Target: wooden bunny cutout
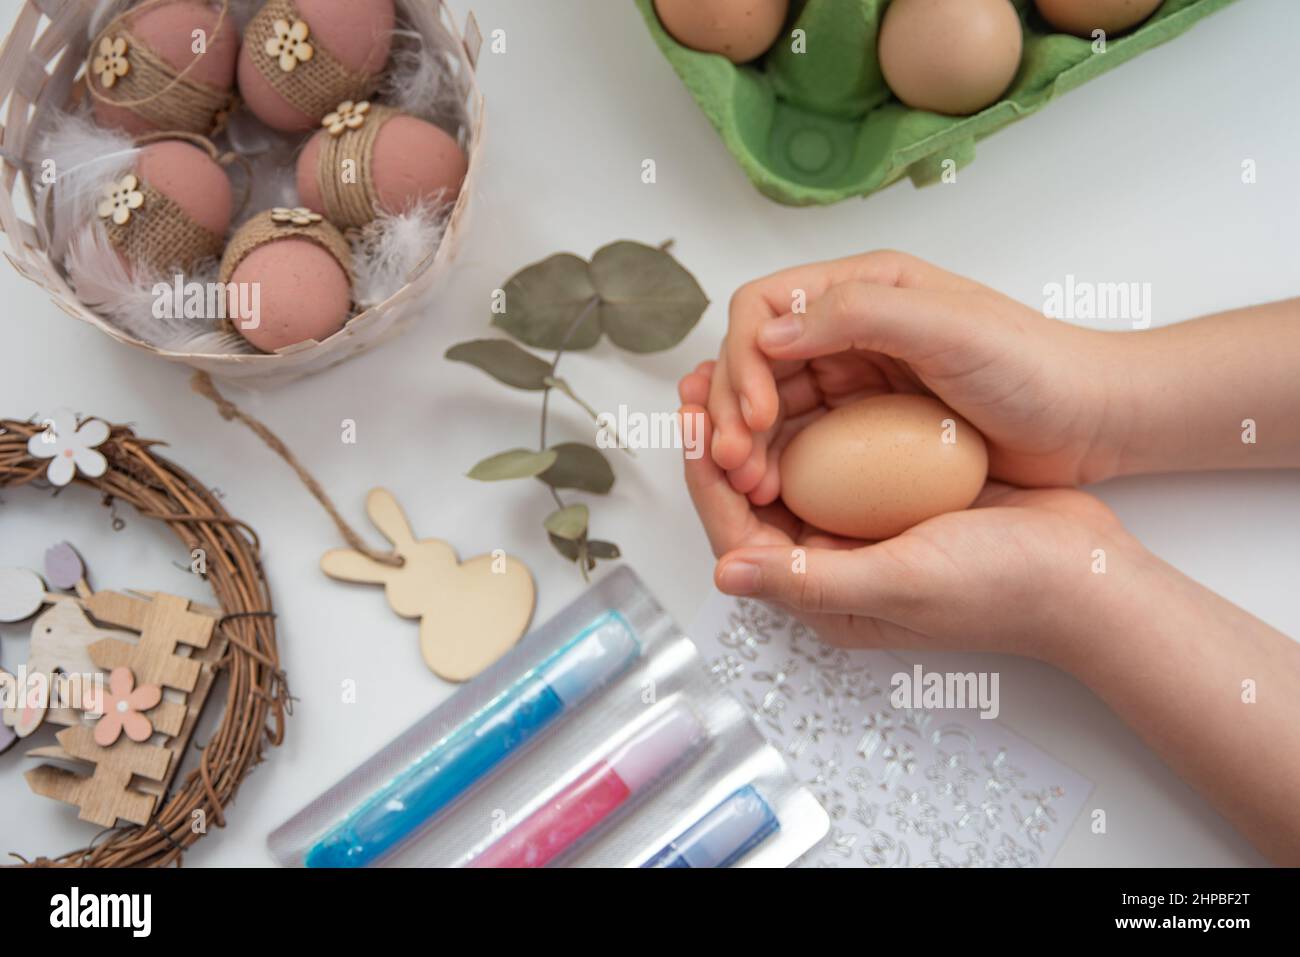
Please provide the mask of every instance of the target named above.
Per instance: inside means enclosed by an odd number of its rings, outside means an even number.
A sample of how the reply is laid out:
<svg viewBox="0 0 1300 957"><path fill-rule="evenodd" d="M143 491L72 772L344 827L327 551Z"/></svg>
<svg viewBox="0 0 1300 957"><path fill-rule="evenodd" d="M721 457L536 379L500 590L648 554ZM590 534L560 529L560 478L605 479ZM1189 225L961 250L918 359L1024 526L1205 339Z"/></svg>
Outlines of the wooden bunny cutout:
<svg viewBox="0 0 1300 957"><path fill-rule="evenodd" d="M98 675L100 670L91 659L90 646L102 638L117 637L120 633L96 627L87 616L78 598L45 592L45 586L39 575L24 568L4 568L0 573L0 622L20 622L46 606L31 625L31 643L27 652L26 677L41 676L45 692L31 696L29 688L22 688L14 707L5 707L3 722L19 737L28 737L45 721L66 726L81 724L82 714L65 706L49 707L53 700L61 700L61 694L56 694L56 684L63 680L79 681L83 675Z"/></svg>
<svg viewBox="0 0 1300 957"><path fill-rule="evenodd" d="M505 654L525 633L534 608L535 590L530 572L519 560L501 553L479 556L460 564L451 546L437 539L416 540L405 515L390 491L376 488L367 495L367 511L374 526L388 538L403 561L401 567L386 565L350 549L332 549L322 557L321 566L326 575L344 581L384 585L387 600L395 614L407 618L420 618L420 647L425 663L438 676L457 683L474 677Z"/></svg>
<svg viewBox="0 0 1300 957"><path fill-rule="evenodd" d="M36 618L32 626L29 656L26 668L27 675L39 674L44 676L49 695L53 695L53 683L59 675L76 676L98 674L100 670L90 658L89 646L100 639L118 637L121 633L97 628L91 621L73 597L49 596L51 606ZM36 703L25 696L21 706L5 711L4 723L12 726L19 739L30 736L47 717L52 723L68 726L79 724L82 716L74 710L60 707L47 710L48 701Z"/></svg>

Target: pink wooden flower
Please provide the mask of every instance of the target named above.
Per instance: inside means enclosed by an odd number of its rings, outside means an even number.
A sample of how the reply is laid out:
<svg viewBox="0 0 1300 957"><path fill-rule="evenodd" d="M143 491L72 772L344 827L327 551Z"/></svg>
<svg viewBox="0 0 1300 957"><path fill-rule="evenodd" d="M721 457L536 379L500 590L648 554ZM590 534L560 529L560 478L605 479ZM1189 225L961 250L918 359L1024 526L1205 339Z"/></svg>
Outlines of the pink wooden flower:
<svg viewBox="0 0 1300 957"><path fill-rule="evenodd" d="M101 701L91 703L87 710L102 711L102 716L96 725L94 735L96 743L103 747L108 747L117 741L124 729L131 741L146 742L153 733L151 721L142 713L155 707L161 702L162 690L158 685L143 685L136 689L134 675L128 667L119 667L112 670L109 677L109 688L101 692Z"/></svg>

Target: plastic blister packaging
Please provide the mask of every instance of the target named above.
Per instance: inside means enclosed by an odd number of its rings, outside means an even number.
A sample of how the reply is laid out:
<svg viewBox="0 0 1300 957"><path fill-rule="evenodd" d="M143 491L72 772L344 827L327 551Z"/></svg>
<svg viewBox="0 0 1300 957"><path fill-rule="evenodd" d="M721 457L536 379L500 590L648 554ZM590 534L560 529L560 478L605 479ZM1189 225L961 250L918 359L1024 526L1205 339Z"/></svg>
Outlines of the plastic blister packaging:
<svg viewBox="0 0 1300 957"><path fill-rule="evenodd" d="M268 842L277 861L288 866L581 866L630 867L785 866L814 845L830 827L825 811L793 777L779 753L752 727L745 709L710 680L695 647L627 567L612 572L496 663L275 831Z"/></svg>

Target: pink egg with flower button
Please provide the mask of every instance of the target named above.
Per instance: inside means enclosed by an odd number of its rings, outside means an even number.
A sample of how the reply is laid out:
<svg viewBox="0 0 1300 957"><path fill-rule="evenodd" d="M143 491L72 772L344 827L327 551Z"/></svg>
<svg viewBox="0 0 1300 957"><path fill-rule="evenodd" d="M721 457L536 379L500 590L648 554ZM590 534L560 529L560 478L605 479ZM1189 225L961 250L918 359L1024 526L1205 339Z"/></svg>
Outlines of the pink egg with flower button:
<svg viewBox="0 0 1300 957"><path fill-rule="evenodd" d="M397 14L392 0L267 0L246 27L237 72L239 89L246 106L265 124L283 132L304 132L317 126L322 118L342 102L364 100L374 92L389 57Z"/></svg>

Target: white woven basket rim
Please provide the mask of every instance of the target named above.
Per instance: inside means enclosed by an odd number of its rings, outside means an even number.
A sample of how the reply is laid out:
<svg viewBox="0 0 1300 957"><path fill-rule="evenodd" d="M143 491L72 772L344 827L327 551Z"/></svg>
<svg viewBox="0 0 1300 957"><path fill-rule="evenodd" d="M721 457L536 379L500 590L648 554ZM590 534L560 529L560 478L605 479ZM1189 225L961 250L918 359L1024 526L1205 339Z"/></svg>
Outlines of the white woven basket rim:
<svg viewBox="0 0 1300 957"><path fill-rule="evenodd" d="M4 104L0 138L0 227L10 242L5 257L19 274L42 287L57 307L70 316L92 325L119 343L220 376L270 384L287 381L330 368L398 334L414 317L417 302L426 298L454 260L467 227L470 206L482 160L485 107L475 72L482 36L472 11L461 34L444 0L395 0L404 19L437 46L455 53L468 121L461 138L469 162L466 177L438 249L413 273L409 282L389 299L356 315L337 333L323 341L302 343L271 354L221 354L169 351L137 340L80 302L58 266L51 261L35 225L21 218L15 207L15 189L23 188L31 209L38 209L34 188L25 166L29 136L46 111L66 102L82 66L88 44L85 25L101 0L24 0L15 21L0 50L0 104Z"/></svg>

